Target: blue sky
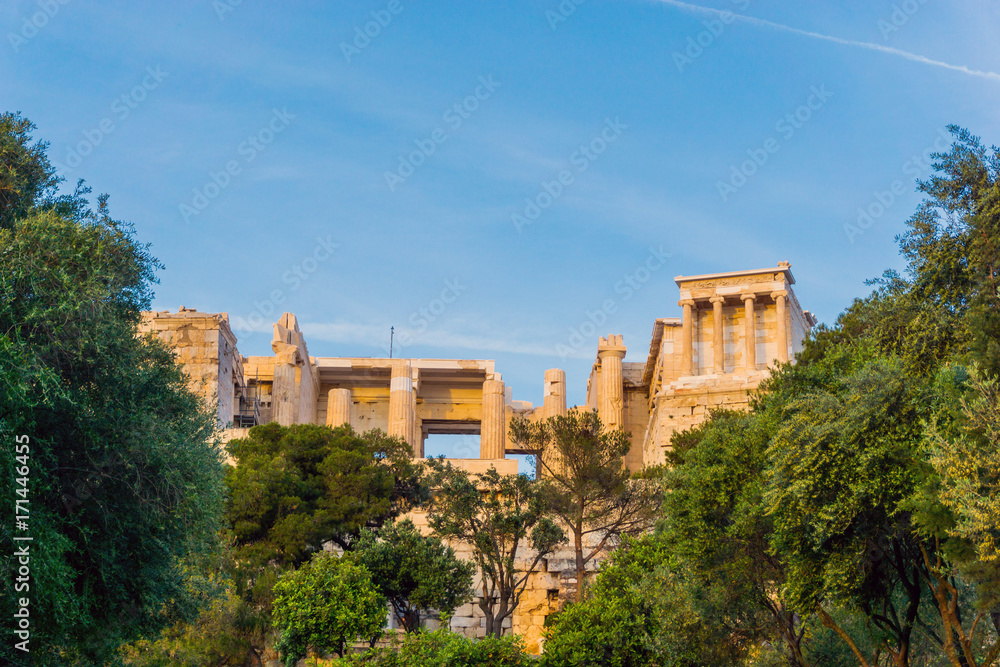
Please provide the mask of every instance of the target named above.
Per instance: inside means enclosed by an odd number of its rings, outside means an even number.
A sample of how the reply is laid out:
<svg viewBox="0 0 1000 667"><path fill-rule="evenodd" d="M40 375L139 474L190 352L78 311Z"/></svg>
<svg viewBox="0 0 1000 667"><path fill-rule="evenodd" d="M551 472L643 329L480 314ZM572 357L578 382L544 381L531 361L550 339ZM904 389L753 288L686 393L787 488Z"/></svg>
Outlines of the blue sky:
<svg viewBox="0 0 1000 667"><path fill-rule="evenodd" d="M0 88L4 110L19 110L36 123L63 175L110 194L115 217L131 220L165 265L154 306L230 313L244 354L269 354L270 324L285 310L298 314L313 356L386 356L390 325L404 338L406 357L493 358L516 398L541 403L544 369L566 368L570 404L582 402L598 334L575 346L574 331L597 319L600 333L623 333L631 361L644 361L655 317L678 316L676 275L755 268L791 261L801 304L827 323L866 290L863 280L900 265L894 240L919 200L913 179L930 173L924 158L949 122L967 127L989 144L1000 143L1000 8L995 2L722 0L700 3L585 0L494 3L393 2L78 2L6 2L1 7ZM858 208L876 214L860 228Z"/></svg>

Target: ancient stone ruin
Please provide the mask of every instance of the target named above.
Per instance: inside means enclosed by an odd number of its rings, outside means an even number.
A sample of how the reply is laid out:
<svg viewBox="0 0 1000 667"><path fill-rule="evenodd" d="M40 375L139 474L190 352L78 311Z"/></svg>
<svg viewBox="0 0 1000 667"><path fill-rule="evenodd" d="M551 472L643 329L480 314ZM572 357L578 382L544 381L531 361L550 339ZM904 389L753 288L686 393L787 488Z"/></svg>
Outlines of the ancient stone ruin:
<svg viewBox="0 0 1000 667"><path fill-rule="evenodd" d="M408 442L416 458L424 457L424 441L431 433L480 435L479 459L452 459L452 463L476 473L494 467L502 474L517 473L517 461L505 456L524 453L507 440L509 421L516 416L538 419L567 413L566 378L563 369L544 370L544 398L541 406L514 399L492 360L311 357L295 315L286 312L273 326L272 356L240 356L227 314L206 314L182 307L178 312L145 312L141 331L154 333L175 350L190 379L191 387L215 408L227 439L245 435L247 429L258 423L350 425L359 433L377 427ZM792 289L794 278L786 261L772 268L676 277L683 316L655 319L646 359L626 361L627 348L620 334L600 338L587 386L585 410L596 409L605 425L624 428L632 437L626 464L631 471L663 463L673 434L700 423L713 408L746 409L750 393L766 378L774 364L791 360L816 319L801 308ZM544 617L556 610L575 574L572 551L554 553L530 581L513 620L513 630L523 636L530 650L538 652ZM453 630L475 636L484 635L480 610L473 603L459 609L450 622ZM414 516L417 525L427 525L418 514Z"/></svg>

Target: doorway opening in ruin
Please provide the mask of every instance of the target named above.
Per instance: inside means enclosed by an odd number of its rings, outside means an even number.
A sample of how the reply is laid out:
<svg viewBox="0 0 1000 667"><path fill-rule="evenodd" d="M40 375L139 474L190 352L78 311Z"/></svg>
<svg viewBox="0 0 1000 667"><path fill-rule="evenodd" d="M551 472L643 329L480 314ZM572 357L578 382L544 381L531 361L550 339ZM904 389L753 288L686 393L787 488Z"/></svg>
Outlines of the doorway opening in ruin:
<svg viewBox="0 0 1000 667"><path fill-rule="evenodd" d="M442 456L446 458L467 459L478 459L480 455L480 435L468 433L429 433L424 442L424 456L428 458Z"/></svg>

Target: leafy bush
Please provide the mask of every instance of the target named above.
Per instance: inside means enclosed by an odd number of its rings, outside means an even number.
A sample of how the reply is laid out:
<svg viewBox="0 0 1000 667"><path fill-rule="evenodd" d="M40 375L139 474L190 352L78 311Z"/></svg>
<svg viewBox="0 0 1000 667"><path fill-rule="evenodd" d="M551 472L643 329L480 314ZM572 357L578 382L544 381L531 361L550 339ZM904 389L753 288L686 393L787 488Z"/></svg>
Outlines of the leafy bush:
<svg viewBox="0 0 1000 667"><path fill-rule="evenodd" d="M536 663L525 652L522 640L519 636L489 637L476 641L444 629L431 632L422 632L407 634L398 648L381 648L333 662L331 667L353 667L362 665L372 667L525 667Z"/></svg>
<svg viewBox="0 0 1000 667"><path fill-rule="evenodd" d="M374 584L389 601L396 617L408 633L419 629L421 613L433 608L448 616L472 597L472 582L475 569L474 564L458 560L453 550L436 537L421 535L410 519L384 525L379 531L364 530L349 557L371 572Z"/></svg>
<svg viewBox="0 0 1000 667"><path fill-rule="evenodd" d="M382 634L386 616L386 600L377 591L371 581L371 574L363 567L329 554L319 553L298 570L282 576L274 586L274 626L282 632L276 647L289 667L305 656L310 646L320 653L334 652L343 657L347 645L359 639L375 641Z"/></svg>

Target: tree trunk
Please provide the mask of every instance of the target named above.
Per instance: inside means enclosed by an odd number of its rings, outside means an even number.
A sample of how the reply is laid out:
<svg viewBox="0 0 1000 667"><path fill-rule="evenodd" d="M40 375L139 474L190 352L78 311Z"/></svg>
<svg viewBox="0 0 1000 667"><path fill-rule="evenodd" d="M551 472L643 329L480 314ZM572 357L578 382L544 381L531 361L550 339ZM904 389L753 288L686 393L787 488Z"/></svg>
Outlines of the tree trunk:
<svg viewBox="0 0 1000 667"><path fill-rule="evenodd" d="M574 535L575 558L576 564L576 602L580 604L583 600L583 592L585 572L583 555L582 532L582 525L579 523L575 526Z"/></svg>
<svg viewBox="0 0 1000 667"><path fill-rule="evenodd" d="M822 607L818 606L816 610L824 626L830 629L848 644L857 659L862 667L871 667L870 663L864 657L855 643L847 633L841 628L836 623Z"/></svg>
<svg viewBox="0 0 1000 667"><path fill-rule="evenodd" d="M482 597L479 603L480 609L483 611L485 619L485 630L487 635L494 635L495 616L492 602L489 602L486 596L485 588Z"/></svg>

